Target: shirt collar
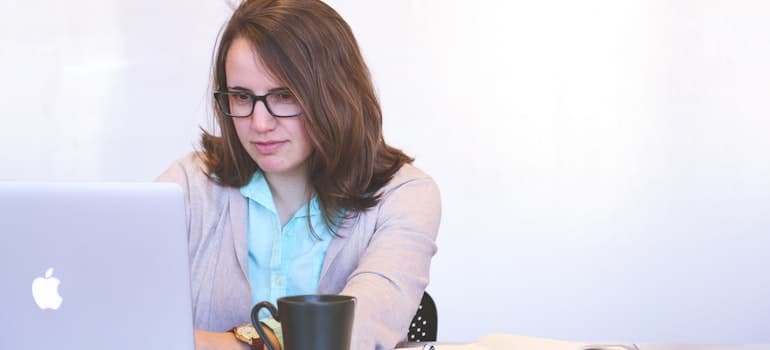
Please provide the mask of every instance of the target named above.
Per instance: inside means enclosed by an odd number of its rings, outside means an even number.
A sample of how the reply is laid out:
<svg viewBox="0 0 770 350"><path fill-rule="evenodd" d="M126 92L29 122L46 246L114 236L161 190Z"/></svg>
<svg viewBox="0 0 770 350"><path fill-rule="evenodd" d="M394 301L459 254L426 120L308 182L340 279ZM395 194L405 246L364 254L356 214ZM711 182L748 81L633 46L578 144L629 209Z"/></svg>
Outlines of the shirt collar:
<svg viewBox="0 0 770 350"><path fill-rule="evenodd" d="M277 210L275 207L273 196L267 181L266 178L261 171L257 170L247 184L240 188L240 192L247 198L266 208L274 214L277 215ZM316 195L313 195L310 201L310 215L315 216L321 214L320 204ZM307 217L307 204L305 204L295 213L294 217Z"/></svg>

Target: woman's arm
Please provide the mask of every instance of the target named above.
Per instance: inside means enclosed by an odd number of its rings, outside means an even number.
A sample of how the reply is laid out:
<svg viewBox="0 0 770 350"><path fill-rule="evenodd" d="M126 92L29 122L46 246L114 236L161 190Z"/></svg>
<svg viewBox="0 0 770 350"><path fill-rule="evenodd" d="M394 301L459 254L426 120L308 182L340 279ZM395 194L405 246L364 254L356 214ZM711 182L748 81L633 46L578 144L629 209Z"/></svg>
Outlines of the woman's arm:
<svg viewBox="0 0 770 350"><path fill-rule="evenodd" d="M233 333L229 332L222 333L205 331L200 329L195 329L195 350L249 350L249 346L246 344L236 339Z"/></svg>
<svg viewBox="0 0 770 350"><path fill-rule="evenodd" d="M222 333L205 331L200 329L195 329L195 350L250 350L248 344L238 340L232 332L226 332ZM267 331L266 334L271 342L277 350L281 350L281 346L277 339L271 331ZM268 350L267 346L265 345L263 350Z"/></svg>
<svg viewBox="0 0 770 350"><path fill-rule="evenodd" d="M356 296L357 300L353 337L353 349L391 349L406 336L408 328L429 280L430 261L437 250L435 242L439 226L441 209L439 189L430 177L424 175L400 184L383 195L378 209L375 230L359 261L340 294Z"/></svg>

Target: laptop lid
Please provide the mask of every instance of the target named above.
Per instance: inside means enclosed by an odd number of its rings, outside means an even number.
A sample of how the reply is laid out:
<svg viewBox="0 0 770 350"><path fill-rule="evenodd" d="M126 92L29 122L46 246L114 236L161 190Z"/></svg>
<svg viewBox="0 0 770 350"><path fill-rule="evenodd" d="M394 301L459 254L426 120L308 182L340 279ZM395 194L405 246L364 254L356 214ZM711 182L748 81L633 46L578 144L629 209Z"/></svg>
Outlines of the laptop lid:
<svg viewBox="0 0 770 350"><path fill-rule="evenodd" d="M0 344L0 349L163 349L193 349L193 329L183 193L176 184L65 184L0 182Z"/></svg>

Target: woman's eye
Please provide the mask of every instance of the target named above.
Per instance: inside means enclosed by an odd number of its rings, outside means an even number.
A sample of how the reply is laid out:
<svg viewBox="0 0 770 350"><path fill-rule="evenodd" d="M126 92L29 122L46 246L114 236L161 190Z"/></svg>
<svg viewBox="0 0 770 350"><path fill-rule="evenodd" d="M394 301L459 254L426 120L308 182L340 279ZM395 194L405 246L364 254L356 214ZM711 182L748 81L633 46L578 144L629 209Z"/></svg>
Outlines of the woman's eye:
<svg viewBox="0 0 770 350"><path fill-rule="evenodd" d="M240 104L247 104L251 102L251 96L247 94L243 93L231 93L230 96L231 103Z"/></svg>
<svg viewBox="0 0 770 350"><path fill-rule="evenodd" d="M286 102L288 101L292 101L294 100L294 96L289 92L288 91L286 92L282 92L278 93L275 95L278 100Z"/></svg>

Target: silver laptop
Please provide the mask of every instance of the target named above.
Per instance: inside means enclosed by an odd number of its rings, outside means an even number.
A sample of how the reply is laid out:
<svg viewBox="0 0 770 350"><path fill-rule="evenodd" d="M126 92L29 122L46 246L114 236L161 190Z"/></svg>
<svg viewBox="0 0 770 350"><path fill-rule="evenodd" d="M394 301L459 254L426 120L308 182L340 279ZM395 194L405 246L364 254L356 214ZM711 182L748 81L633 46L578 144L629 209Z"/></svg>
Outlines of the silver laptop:
<svg viewBox="0 0 770 350"><path fill-rule="evenodd" d="M183 192L175 184L60 184L0 182L0 349L91 349L146 350L193 349L193 330Z"/></svg>

